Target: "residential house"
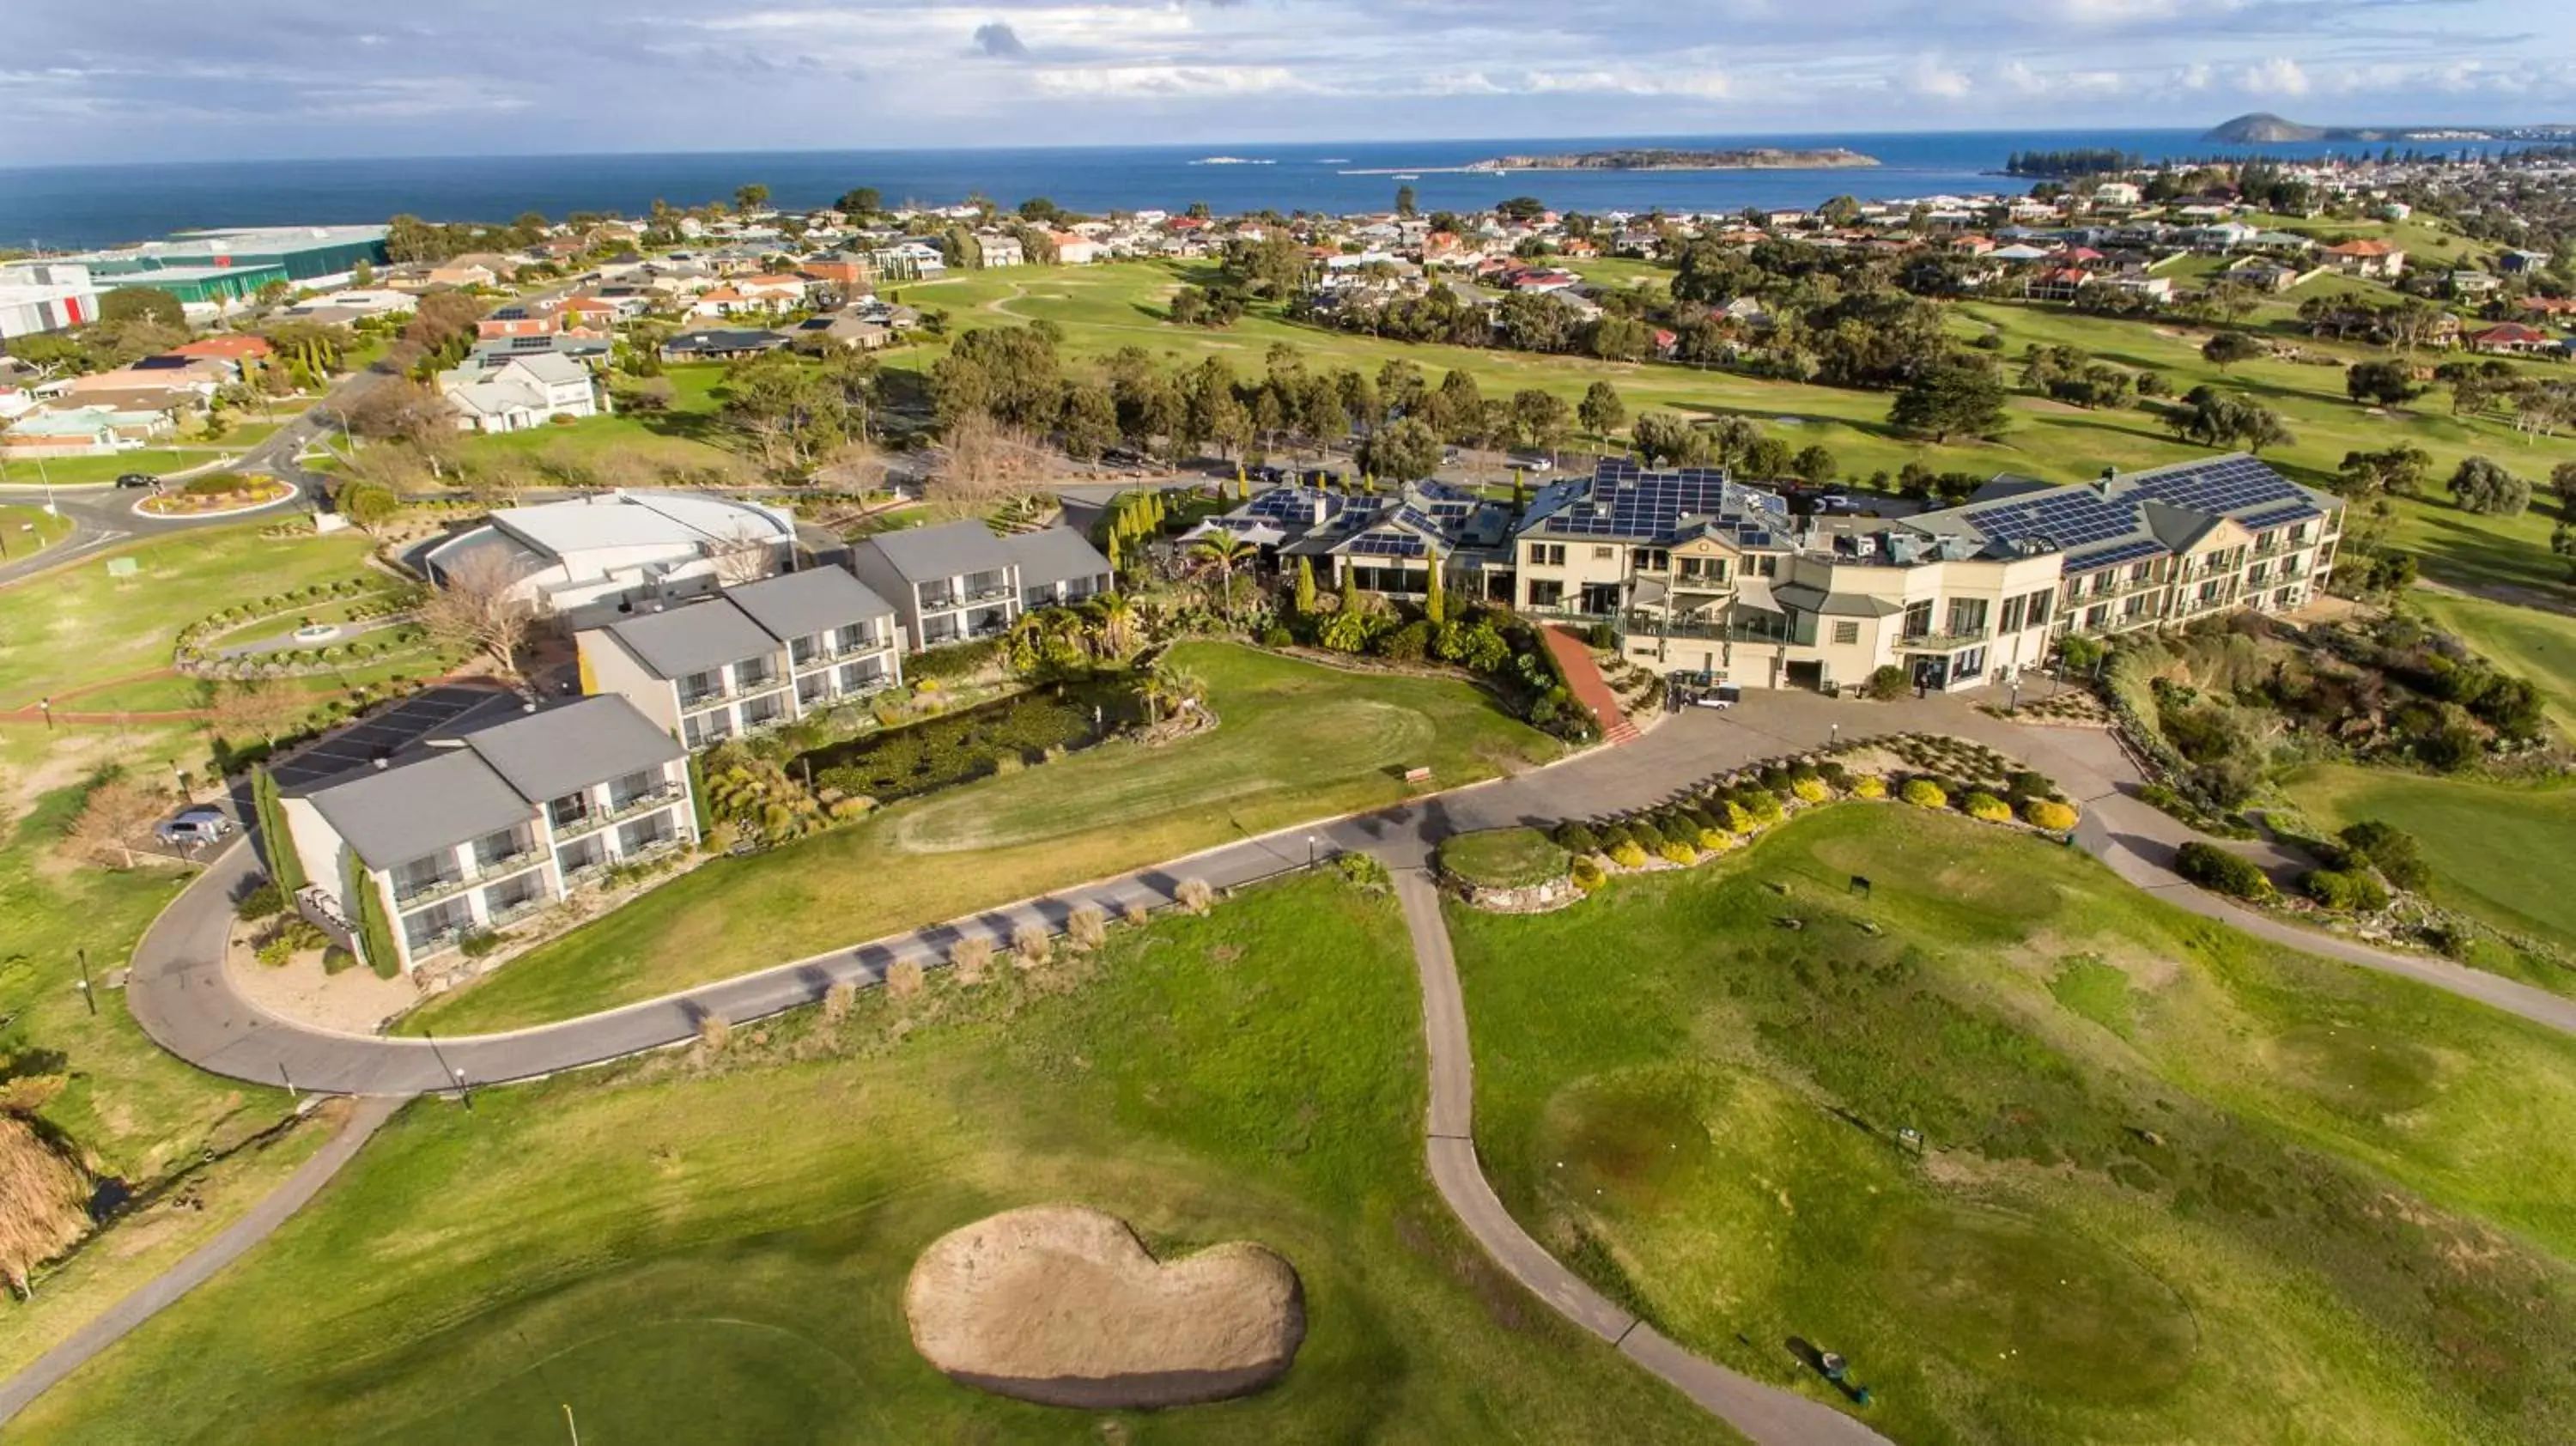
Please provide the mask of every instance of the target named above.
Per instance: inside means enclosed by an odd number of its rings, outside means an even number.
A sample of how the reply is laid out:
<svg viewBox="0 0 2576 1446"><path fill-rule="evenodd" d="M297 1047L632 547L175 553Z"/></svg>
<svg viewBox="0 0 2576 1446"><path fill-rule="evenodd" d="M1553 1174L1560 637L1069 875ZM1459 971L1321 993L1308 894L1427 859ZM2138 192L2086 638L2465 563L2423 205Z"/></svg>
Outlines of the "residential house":
<svg viewBox="0 0 2576 1446"><path fill-rule="evenodd" d="M100 402L82 405L49 407L20 413L0 435L0 446L15 458L96 455L140 448L175 431L176 410L157 408L132 409Z"/></svg>
<svg viewBox="0 0 2576 1446"><path fill-rule="evenodd" d="M2405 257L2403 250L2385 241L2361 237L2324 248L2322 253L2333 267L2343 274L2370 279L2393 281L2401 274Z"/></svg>
<svg viewBox="0 0 2576 1446"><path fill-rule="evenodd" d="M1107 590L1111 570L1106 559L1077 534L1062 528L998 537L978 521L961 522L864 538L851 547L850 567L860 580L893 604L905 637L914 651L1004 632L1026 609Z"/></svg>
<svg viewBox="0 0 2576 1446"><path fill-rule="evenodd" d="M797 535L793 515L781 508L707 494L619 489L557 502L494 510L484 521L421 550L417 565L439 586L476 553L497 553L515 581L516 594L540 615L571 615L576 626L713 591L725 580L746 581L786 568L794 560Z"/></svg>
<svg viewBox="0 0 2576 1446"><path fill-rule="evenodd" d="M2523 275L2534 274L2546 269L2552 259L2549 253L2516 248L2500 252L2495 259L2497 270L2508 275Z"/></svg>
<svg viewBox="0 0 2576 1446"><path fill-rule="evenodd" d="M658 349L664 361L695 361L732 360L760 354L787 345L790 340L785 334L763 329L731 328L703 328L672 334Z"/></svg>
<svg viewBox="0 0 2576 1446"><path fill-rule="evenodd" d="M1058 263L1066 265L1089 265L1108 258L1109 251L1103 243L1074 231L1056 231L1049 234L1054 245Z"/></svg>
<svg viewBox="0 0 2576 1446"><path fill-rule="evenodd" d="M2466 333L2461 342L2470 350L2495 355L2530 355L2559 350L2559 344L2544 331L2521 323L2507 322Z"/></svg>
<svg viewBox="0 0 2576 1446"><path fill-rule="evenodd" d="M439 389L455 414L458 429L488 433L521 431L563 418L586 418L600 414L600 403L589 369L577 361L559 355L543 354L512 357L496 367L463 366L440 375Z"/></svg>
<svg viewBox="0 0 2576 1446"><path fill-rule="evenodd" d="M685 847L695 840L694 807L683 749L632 705L617 697L594 697L529 712L456 735L439 736L375 767L286 794L280 801L287 838L260 840L265 851L291 850L309 882L297 902L303 911L362 954L370 946L350 921L378 911L387 922L392 961L367 961L411 972L460 948L469 937L505 927L605 876L610 869ZM361 903L360 890L373 893L372 911Z"/></svg>
<svg viewBox="0 0 2576 1446"><path fill-rule="evenodd" d="M829 344L853 350L874 351L891 344L894 339L893 329L887 322L852 310L844 310L808 318L791 326L789 336L797 343Z"/></svg>
<svg viewBox="0 0 2576 1446"><path fill-rule="evenodd" d="M491 286L516 273L516 263L496 253L467 253L433 265L423 275L429 285L455 287Z"/></svg>
<svg viewBox="0 0 2576 1446"><path fill-rule="evenodd" d="M983 232L974 236L979 266L984 269L1008 268L1027 264L1025 249L1017 237L1001 233Z"/></svg>
<svg viewBox="0 0 2576 1446"><path fill-rule="evenodd" d="M584 692L618 694L692 750L778 725L900 682L900 639L893 609L841 567L823 566L724 589L710 597L647 610L576 634Z"/></svg>

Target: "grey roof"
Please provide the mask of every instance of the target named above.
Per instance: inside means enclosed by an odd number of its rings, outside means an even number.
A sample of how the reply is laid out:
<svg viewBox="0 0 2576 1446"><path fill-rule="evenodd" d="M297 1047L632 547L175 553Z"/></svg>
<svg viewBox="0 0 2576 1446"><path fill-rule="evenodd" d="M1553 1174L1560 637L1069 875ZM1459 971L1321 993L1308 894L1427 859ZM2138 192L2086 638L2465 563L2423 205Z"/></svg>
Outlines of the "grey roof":
<svg viewBox="0 0 2576 1446"><path fill-rule="evenodd" d="M1809 584L1790 583L1776 586L1772 591L1780 602L1804 610L1827 616L1880 617L1892 616L1903 611L1903 605L1893 600L1863 594L1831 593Z"/></svg>
<svg viewBox="0 0 2576 1446"><path fill-rule="evenodd" d="M780 643L836 629L852 623L891 616L894 609L842 567L824 565L727 589L722 595Z"/></svg>
<svg viewBox="0 0 2576 1446"><path fill-rule="evenodd" d="M544 801L682 758L685 750L625 699L612 694L596 696L510 719L467 735L466 743L526 801Z"/></svg>
<svg viewBox="0 0 2576 1446"><path fill-rule="evenodd" d="M532 806L472 750L459 746L435 750L408 762L354 778L308 795L311 802L368 867L386 870L435 851L529 822Z"/></svg>
<svg viewBox="0 0 2576 1446"><path fill-rule="evenodd" d="M1008 567L1013 559L1011 551L981 522L966 520L933 527L876 535L858 545L875 550L900 576L911 582L938 580Z"/></svg>
<svg viewBox="0 0 2576 1446"><path fill-rule="evenodd" d="M1020 566L1020 582L1023 589L1042 587L1076 579L1097 577L1111 572L1109 561L1082 536L1070 528L1056 527L1010 537L1003 541Z"/></svg>
<svg viewBox="0 0 2576 1446"><path fill-rule="evenodd" d="M774 652L778 643L739 609L719 599L625 619L610 625L608 631L642 662L664 680L678 679L693 673Z"/></svg>

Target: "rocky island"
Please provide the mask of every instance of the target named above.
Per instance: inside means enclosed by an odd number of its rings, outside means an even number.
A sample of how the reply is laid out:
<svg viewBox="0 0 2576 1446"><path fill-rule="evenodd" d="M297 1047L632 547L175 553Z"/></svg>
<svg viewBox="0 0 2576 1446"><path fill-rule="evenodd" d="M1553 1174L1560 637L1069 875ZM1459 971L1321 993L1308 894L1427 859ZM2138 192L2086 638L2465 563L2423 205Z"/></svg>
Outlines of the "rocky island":
<svg viewBox="0 0 2576 1446"><path fill-rule="evenodd" d="M1841 147L1818 149L1755 148L1726 150L1620 149L1561 154L1507 155L1473 163L1464 169L1495 171L1548 170L1682 171L1689 170L1862 168L1880 165L1876 158Z"/></svg>

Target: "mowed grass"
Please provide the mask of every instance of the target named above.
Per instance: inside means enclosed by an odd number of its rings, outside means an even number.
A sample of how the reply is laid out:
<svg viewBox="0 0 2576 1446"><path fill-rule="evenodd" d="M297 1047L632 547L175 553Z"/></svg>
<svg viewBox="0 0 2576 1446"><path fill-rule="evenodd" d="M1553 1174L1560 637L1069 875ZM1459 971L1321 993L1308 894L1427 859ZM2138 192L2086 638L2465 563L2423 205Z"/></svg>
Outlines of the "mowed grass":
<svg viewBox="0 0 2576 1446"><path fill-rule="evenodd" d="M1451 910L1476 1050L1478 1148L1508 1207L1563 1258L1685 1343L1744 1370L1831 1398L1795 1352L1837 1350L1877 1397L1867 1419L1907 1446L1957 1442L2560 1442L2576 1431L2559 1364L2576 1340L2576 1043L2432 990L2271 948L2153 901L2078 852L1920 811L1852 805L1804 816L1733 858L1693 871L1618 880L1575 909L1514 918ZM1853 873L1875 881L1867 900L1845 892Z"/></svg>
<svg viewBox="0 0 2576 1446"><path fill-rule="evenodd" d="M48 514L41 505L0 504L0 561L24 561L61 540L71 529L70 519L59 512Z"/></svg>
<svg viewBox="0 0 2576 1446"><path fill-rule="evenodd" d="M2420 589L2411 596L2436 625L2467 640L2475 650L2491 662L2530 681L2542 695L2548 714L2562 731L2576 737L2576 616Z"/></svg>
<svg viewBox="0 0 2576 1446"><path fill-rule="evenodd" d="M1484 830L1450 839L1440 846L1437 860L1439 869L1470 884L1485 887L1507 889L1530 887L1565 877L1570 863L1568 853L1535 828Z"/></svg>
<svg viewBox="0 0 2576 1446"><path fill-rule="evenodd" d="M82 560L0 590L0 707L20 708L91 685L169 666L177 635L186 625L224 608L313 583L353 576L362 566L370 544L355 533L282 539L262 538L255 524L191 530ZM109 562L121 558L135 563L131 577L110 576Z"/></svg>
<svg viewBox="0 0 2576 1446"><path fill-rule="evenodd" d="M1318 876L1251 893L1206 916L1117 931L1103 955L896 999L875 991L835 1026L810 1013L746 1032L713 1064L671 1056L579 1077L408 1109L320 1199L264 1246L45 1397L14 1428L28 1439L164 1445L224 1441L502 1442L563 1440L567 1404L585 1441L788 1442L1699 1442L1732 1439L1680 1397L1501 1278L1452 1224L1422 1175L1423 1044L1408 938L1392 900ZM1271 1391L1240 1401L1147 1414L1047 1409L950 1384L911 1350L899 1298L914 1258L937 1236L1000 1209L1075 1201L1123 1216L1165 1257L1241 1238L1277 1249L1301 1274L1310 1328L1295 1368Z"/></svg>
<svg viewBox="0 0 2576 1446"><path fill-rule="evenodd" d="M2576 858L2576 789L2539 790L2470 779L2432 777L2338 765L2312 765L2290 774L2281 787L2322 830L2334 830L2362 819L2379 819L2416 835L2434 871L2430 895L2435 901L2518 933L2533 934L2576 955L2576 888L2570 888L2570 860Z"/></svg>
<svg viewBox="0 0 2576 1446"><path fill-rule="evenodd" d="M236 456L242 448L238 438L228 438L223 445L199 444L146 448L101 455L44 459L41 468L33 458L20 455L0 455L0 487L40 490L44 484L64 486L104 483L131 472L157 476L204 466Z"/></svg>
<svg viewBox="0 0 2576 1446"><path fill-rule="evenodd" d="M516 432L469 435L458 442L458 455L464 460L556 456L590 461L612 452L681 468L729 464L733 461L717 420L725 364L684 364L665 367L663 374L674 387L669 407L659 412L623 410L562 425L548 425Z"/></svg>
<svg viewBox="0 0 2576 1446"><path fill-rule="evenodd" d="M1463 682L1350 673L1226 644L1191 643L1172 649L1171 662L1203 679L1218 727L1159 749L1117 744L888 808L872 818L757 857L717 860L423 1008L412 1025L449 1034L514 1028L583 1014L963 915L978 909L1188 854L1305 820L1395 803L1407 796L1404 770L1426 765L1442 787L1522 769L1557 756L1560 745L1500 712L1486 695Z"/></svg>

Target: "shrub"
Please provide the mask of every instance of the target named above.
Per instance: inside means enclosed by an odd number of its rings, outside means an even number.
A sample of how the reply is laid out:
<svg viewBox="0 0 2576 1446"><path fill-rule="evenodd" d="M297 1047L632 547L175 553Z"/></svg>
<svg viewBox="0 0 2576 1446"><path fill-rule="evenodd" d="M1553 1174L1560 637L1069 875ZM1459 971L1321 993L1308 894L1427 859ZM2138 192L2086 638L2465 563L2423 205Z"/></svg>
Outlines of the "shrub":
<svg viewBox="0 0 2576 1446"><path fill-rule="evenodd" d="M2073 829L2077 825L2078 815L2073 805L2035 797L2026 803L2023 810L2025 820L2036 828L2052 832L2063 833Z"/></svg>
<svg viewBox="0 0 2576 1446"><path fill-rule="evenodd" d="M255 922L273 917L285 910L285 900L282 892L274 882L262 881L244 892L236 906L237 917L246 922Z"/></svg>
<svg viewBox="0 0 2576 1446"><path fill-rule="evenodd" d="M511 936L501 930L477 929L465 934L460 941L461 952L469 959L478 959L488 956L510 941Z"/></svg>
<svg viewBox="0 0 2576 1446"><path fill-rule="evenodd" d="M1865 800L1884 800L1888 795L1887 785L1882 777L1872 774L1854 776L1850 790L1853 797Z"/></svg>
<svg viewBox="0 0 2576 1446"><path fill-rule="evenodd" d="M1920 777L1907 780L1900 792L1900 796L1905 803L1921 808L1938 810L1947 807L1949 798L1941 786L1930 779Z"/></svg>
<svg viewBox="0 0 2576 1446"><path fill-rule="evenodd" d="M2012 818L2012 810L2003 800L1985 792L1971 792L1962 800L1961 809L1971 817L1986 822L2006 822Z"/></svg>
<svg viewBox="0 0 2576 1446"><path fill-rule="evenodd" d="M1105 911L1095 904L1083 904L1071 911L1066 920L1066 937L1076 947L1086 950L1100 947L1106 941L1107 919Z"/></svg>
<svg viewBox="0 0 2576 1446"><path fill-rule="evenodd" d="M1638 845L1633 832L1627 822L1615 822L1602 829L1600 836L1600 852L1615 853L1620 847Z"/></svg>
<svg viewBox="0 0 2576 1446"><path fill-rule="evenodd" d="M1860 689L1865 697L1878 701L1891 701L1902 696L1909 686L1908 678L1904 669L1896 665L1881 665L1871 673Z"/></svg>
<svg viewBox="0 0 2576 1446"><path fill-rule="evenodd" d="M1048 930L1039 924L1025 923L1016 927L1012 936L1012 948L1022 969L1034 969L1046 963L1052 952L1052 938Z"/></svg>
<svg viewBox="0 0 2576 1446"><path fill-rule="evenodd" d="M1181 881L1175 893L1176 902L1193 914L1205 915L1209 910L1213 900L1213 890L1206 880L1194 877Z"/></svg>
<svg viewBox="0 0 2576 1446"><path fill-rule="evenodd" d="M1818 766L1816 773L1829 787L1839 792L1849 792L1852 786L1853 776L1850 770L1838 760L1829 759Z"/></svg>
<svg viewBox="0 0 2576 1446"><path fill-rule="evenodd" d="M1697 837L1698 848L1707 853L1721 853L1733 848L1736 843L1735 836L1721 829L1709 828L1701 831Z"/></svg>
<svg viewBox="0 0 2576 1446"><path fill-rule="evenodd" d="M949 963L960 983L971 985L980 983L993 958L993 941L981 935L964 935L954 942L948 953Z"/></svg>
<svg viewBox="0 0 2576 1446"><path fill-rule="evenodd" d="M1264 630L1260 637L1260 641L1264 646L1272 648L1287 648L1294 644L1295 640L1289 629L1275 625Z"/></svg>
<svg viewBox="0 0 2576 1446"><path fill-rule="evenodd" d="M1759 788L1745 790L1737 795L1737 801L1756 826L1765 826L1779 822L1786 816L1778 795Z"/></svg>
<svg viewBox="0 0 2576 1446"><path fill-rule="evenodd" d="M370 959L370 967L381 979L392 980L401 977L402 971L400 963L394 956L392 950L388 949Z"/></svg>
<svg viewBox="0 0 2576 1446"><path fill-rule="evenodd" d="M1606 875L1597 862L1588 856L1578 856L1570 869L1570 878L1575 888L1586 894L1593 892L1606 881Z"/></svg>
<svg viewBox="0 0 2576 1446"><path fill-rule="evenodd" d="M708 1012L699 1018L697 1032L699 1043L708 1054L721 1053L729 1046L732 1036L732 1025L723 1015Z"/></svg>
<svg viewBox="0 0 2576 1446"><path fill-rule="evenodd" d="M1628 821L1629 834L1634 843L1641 848L1650 851L1660 850L1668 841L1666 834L1651 818L1640 817Z"/></svg>
<svg viewBox="0 0 2576 1446"><path fill-rule="evenodd" d="M2301 887L2309 897L2323 907L2335 911L2372 913L2386 908L2391 900L2387 888L2366 872L2329 869L2316 869L2304 876Z"/></svg>
<svg viewBox="0 0 2576 1446"><path fill-rule="evenodd" d="M1688 843L1674 841L1665 843L1657 852L1664 859L1675 864L1687 866L1698 862L1698 851Z"/></svg>
<svg viewBox="0 0 2576 1446"><path fill-rule="evenodd" d="M925 987L925 969L918 960L905 959L896 961L888 967L885 978L886 987L890 995L897 998L910 998L920 995Z"/></svg>
<svg viewBox="0 0 2576 1446"><path fill-rule="evenodd" d="M1588 824L1580 821L1570 821L1560 825L1551 837L1558 845L1579 858L1599 851L1602 845L1599 837Z"/></svg>
<svg viewBox="0 0 2576 1446"><path fill-rule="evenodd" d="M2361 820L2343 829L2337 838L2345 849L2371 864L2389 883L2401 889L2418 890L2429 882L2431 869L2423 857L2419 842L2410 834L2379 820Z"/></svg>
<svg viewBox="0 0 2576 1446"><path fill-rule="evenodd" d="M1347 882L1362 889L1379 890L1391 885L1391 874L1386 865L1374 855L1363 852L1349 852L1338 855L1335 860L1335 866Z"/></svg>
<svg viewBox="0 0 2576 1446"><path fill-rule="evenodd" d="M1820 803L1830 799L1831 791L1821 778L1809 777L1792 780L1791 788L1793 795L1801 801L1808 803Z"/></svg>
<svg viewBox="0 0 2576 1446"><path fill-rule="evenodd" d="M335 945L325 949L322 958L322 967L327 975L336 975L354 967L357 962L356 956L349 951Z"/></svg>
<svg viewBox="0 0 2576 1446"><path fill-rule="evenodd" d="M1750 831L1754 826L1753 819L1741 805L1730 799L1713 800L1713 818L1720 827L1731 833L1740 834Z"/></svg>
<svg viewBox="0 0 2576 1446"><path fill-rule="evenodd" d="M1645 851L1638 843L1627 841L1618 844L1609 849L1608 853L1612 862L1623 868L1633 869L1642 867L1648 858Z"/></svg>
<svg viewBox="0 0 2576 1446"><path fill-rule="evenodd" d="M855 1000L855 989L851 982L846 980L836 980L826 989L821 1002L821 1014L825 1022L836 1024L846 1017Z"/></svg>
<svg viewBox="0 0 2576 1446"><path fill-rule="evenodd" d="M2176 869L2184 878L2208 890L2236 898L2257 901L2270 898L2275 893L2270 881L2260 868L2249 860L2202 840L2194 840L2183 845L2177 852Z"/></svg>
<svg viewBox="0 0 2576 1446"><path fill-rule="evenodd" d="M1142 926L1150 921L1150 910L1147 904L1141 900L1131 898L1121 910L1123 921L1132 926Z"/></svg>

